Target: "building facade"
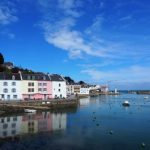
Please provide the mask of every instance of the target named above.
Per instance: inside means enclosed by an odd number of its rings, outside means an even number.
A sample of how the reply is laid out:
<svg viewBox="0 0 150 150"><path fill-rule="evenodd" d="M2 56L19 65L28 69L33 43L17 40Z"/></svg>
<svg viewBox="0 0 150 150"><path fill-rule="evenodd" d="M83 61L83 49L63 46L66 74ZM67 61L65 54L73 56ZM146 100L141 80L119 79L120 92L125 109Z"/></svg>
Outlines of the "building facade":
<svg viewBox="0 0 150 150"><path fill-rule="evenodd" d="M49 76L52 83L52 98L66 98L66 82L64 78L60 75L54 74L50 75Z"/></svg>
<svg viewBox="0 0 150 150"><path fill-rule="evenodd" d="M50 80L49 76L44 74L22 74L22 90L23 94L22 95L24 100L32 99L35 100L44 100L52 98L52 82Z"/></svg>
<svg viewBox="0 0 150 150"><path fill-rule="evenodd" d="M84 87L80 88L80 94L83 95L89 95L89 93L90 89L87 87Z"/></svg>
<svg viewBox="0 0 150 150"><path fill-rule="evenodd" d="M16 74L0 73L0 100L21 100L22 98L21 82L21 78L19 73L17 74Z"/></svg>

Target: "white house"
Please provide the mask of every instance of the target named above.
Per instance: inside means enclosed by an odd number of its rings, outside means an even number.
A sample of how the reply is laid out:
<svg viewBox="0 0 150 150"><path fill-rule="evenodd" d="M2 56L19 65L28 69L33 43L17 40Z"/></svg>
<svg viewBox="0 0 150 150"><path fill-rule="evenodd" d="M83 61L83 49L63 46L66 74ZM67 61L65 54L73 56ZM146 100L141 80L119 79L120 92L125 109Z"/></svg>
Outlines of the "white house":
<svg viewBox="0 0 150 150"><path fill-rule="evenodd" d="M2 72L1 74L0 72L0 100L20 100L22 99L21 84L21 78L19 73L15 74L6 73Z"/></svg>
<svg viewBox="0 0 150 150"><path fill-rule="evenodd" d="M84 87L82 88L81 86L80 90L80 94L86 95L90 95L89 94L90 89L86 87Z"/></svg>
<svg viewBox="0 0 150 150"><path fill-rule="evenodd" d="M50 79L52 83L52 98L66 98L66 81L61 75L55 74L51 74L53 75L49 75Z"/></svg>

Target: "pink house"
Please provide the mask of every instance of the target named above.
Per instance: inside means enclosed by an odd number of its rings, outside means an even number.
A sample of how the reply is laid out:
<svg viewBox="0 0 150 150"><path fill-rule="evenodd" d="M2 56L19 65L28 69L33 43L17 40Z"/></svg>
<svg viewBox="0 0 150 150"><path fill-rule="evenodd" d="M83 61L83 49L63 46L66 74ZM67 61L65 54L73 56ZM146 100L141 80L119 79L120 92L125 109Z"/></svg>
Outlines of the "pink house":
<svg viewBox="0 0 150 150"><path fill-rule="evenodd" d="M51 99L52 97L52 82L50 81L40 80L42 81L38 81L38 93L35 94L35 99L43 99L41 100Z"/></svg>

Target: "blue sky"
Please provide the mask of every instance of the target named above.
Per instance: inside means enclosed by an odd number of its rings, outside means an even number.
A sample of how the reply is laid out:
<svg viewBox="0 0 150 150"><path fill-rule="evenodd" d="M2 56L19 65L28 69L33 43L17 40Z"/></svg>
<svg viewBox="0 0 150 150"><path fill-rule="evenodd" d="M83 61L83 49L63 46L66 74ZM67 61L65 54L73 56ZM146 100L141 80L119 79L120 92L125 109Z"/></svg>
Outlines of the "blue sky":
<svg viewBox="0 0 150 150"><path fill-rule="evenodd" d="M0 50L4 55L6 61L12 61L15 65L34 70L52 73L58 73L66 76L70 76L77 81L82 80L91 83L99 83L104 84L108 83L112 88L117 87L121 89L150 89L150 43L150 1L148 0L69 0L0 0Z"/></svg>

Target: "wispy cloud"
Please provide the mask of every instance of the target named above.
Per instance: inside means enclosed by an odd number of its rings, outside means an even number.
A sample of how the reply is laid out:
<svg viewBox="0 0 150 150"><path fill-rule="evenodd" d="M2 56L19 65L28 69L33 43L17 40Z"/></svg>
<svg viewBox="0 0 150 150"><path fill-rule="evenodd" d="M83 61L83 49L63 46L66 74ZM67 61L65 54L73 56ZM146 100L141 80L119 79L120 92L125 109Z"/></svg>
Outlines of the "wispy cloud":
<svg viewBox="0 0 150 150"><path fill-rule="evenodd" d="M106 56L105 52L94 46L92 42L87 42L84 37L85 36L84 33L74 29L74 28L76 25L77 20L82 14L82 13L77 11L78 7L81 7L82 5L81 1L73 0L69 1L63 0L58 0L58 8L63 10L63 11L65 14L65 16L61 17L61 19L56 21L56 20L52 23L46 19L42 25L43 28L45 32L45 38L47 42L55 46L68 52L70 58L82 58L84 54L85 54L98 57L104 57ZM99 22L98 18L92 28L94 29L94 27L99 26ZM90 32L89 29L88 32Z"/></svg>
<svg viewBox="0 0 150 150"><path fill-rule="evenodd" d="M15 34L6 29L2 29L4 30L0 32L0 36L1 35L8 38L12 40L15 39Z"/></svg>
<svg viewBox="0 0 150 150"><path fill-rule="evenodd" d="M86 12L83 12L84 2L80 0L56 0L54 3L58 5L53 5L51 0L44 1L40 0L39 1L39 3L41 7L46 10L44 12L44 16L42 22L42 27L44 30L44 35L45 39L49 44L54 45L54 46L67 52L69 56L69 58L85 58L82 56L90 56L109 59L107 58L120 59L124 59L136 57L141 57L141 51L139 46L136 50L136 56L134 51L130 49L135 49L135 46L127 43L126 42L119 39L119 37L116 41L114 34L110 35L104 28L104 24L108 23L108 19L107 21L104 15L103 17L103 13L96 14L93 18L93 22L89 22L90 24L81 30L78 28L79 24L79 19L81 23L81 20L84 16ZM132 19L132 15L128 15L121 18L120 17L120 22L123 21ZM57 11L53 12L49 10L53 9ZM105 35L106 32L110 37ZM50 8L54 6L56 7L54 8ZM100 5L104 5L103 3Z"/></svg>
<svg viewBox="0 0 150 150"><path fill-rule="evenodd" d="M81 0L58 0L58 7L63 10L63 12L67 15L74 17L79 17L81 14L81 12L76 10L78 7L82 6L82 4Z"/></svg>
<svg viewBox="0 0 150 150"><path fill-rule="evenodd" d="M16 15L15 17L16 10L13 8L11 8L5 4L1 4L0 2L0 25L7 25L13 22L16 22L18 19Z"/></svg>
<svg viewBox="0 0 150 150"><path fill-rule="evenodd" d="M130 20L134 17L131 15L126 16L122 17L118 20L121 21L125 21Z"/></svg>
<svg viewBox="0 0 150 150"><path fill-rule="evenodd" d="M101 82L110 80L114 81L117 80L121 82L150 82L149 76L150 72L150 67L135 66L131 66L129 67L120 69L116 70L116 68L113 72L112 70L106 71L102 71L94 69L90 69L82 70L81 73L86 74L87 74L92 78L92 82Z"/></svg>
<svg viewBox="0 0 150 150"><path fill-rule="evenodd" d="M90 63L84 64L86 63L76 65L85 69L92 69L92 70L96 68L97 70L97 68L101 68L109 66L115 63L114 61L110 60L104 60L106 61L102 61L98 63Z"/></svg>

